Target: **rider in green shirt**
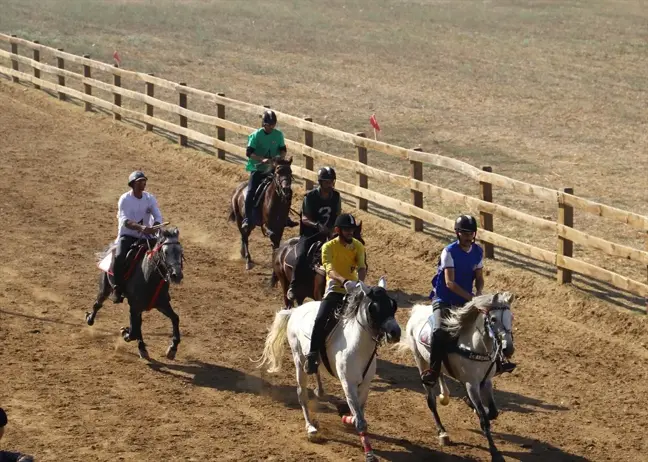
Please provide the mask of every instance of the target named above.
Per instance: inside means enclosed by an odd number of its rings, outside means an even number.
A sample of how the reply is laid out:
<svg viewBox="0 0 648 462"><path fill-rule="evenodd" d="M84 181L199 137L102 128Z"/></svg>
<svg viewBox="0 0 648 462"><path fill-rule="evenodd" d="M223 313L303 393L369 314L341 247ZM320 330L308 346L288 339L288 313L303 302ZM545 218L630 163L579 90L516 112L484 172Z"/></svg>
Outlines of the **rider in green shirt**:
<svg viewBox="0 0 648 462"><path fill-rule="evenodd" d="M255 224L258 220L252 216L255 212L254 207L254 196L256 191L265 177L272 171L272 159L279 157L284 158L287 152L283 134L280 130L275 128L277 121L276 114L271 110L266 110L263 115L262 123L262 127L249 135L246 153L248 160L246 167L246 171L250 172L245 201L245 217L242 223L242 227L247 227L249 219Z"/></svg>

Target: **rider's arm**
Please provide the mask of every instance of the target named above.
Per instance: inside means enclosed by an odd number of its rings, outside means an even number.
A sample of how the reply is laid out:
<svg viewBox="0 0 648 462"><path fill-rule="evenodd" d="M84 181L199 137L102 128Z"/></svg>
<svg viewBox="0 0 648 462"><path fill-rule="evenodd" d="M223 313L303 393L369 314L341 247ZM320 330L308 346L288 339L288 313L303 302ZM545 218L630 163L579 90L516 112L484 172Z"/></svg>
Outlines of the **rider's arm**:
<svg viewBox="0 0 648 462"><path fill-rule="evenodd" d="M309 195L305 195L302 207L302 216L301 220L302 224L308 227L314 228L318 228L318 222L314 219L314 215L312 207L309 203L308 199Z"/></svg>
<svg viewBox="0 0 648 462"><path fill-rule="evenodd" d="M479 269L475 271L475 279L476 295L478 296L482 295L484 284L483 272L482 269Z"/></svg>
<svg viewBox="0 0 648 462"><path fill-rule="evenodd" d="M260 162L264 160L264 156L259 155L255 153L257 146L256 139L258 131L257 133L256 131L248 136L248 144L246 150L246 156L256 161Z"/></svg>
<svg viewBox="0 0 648 462"><path fill-rule="evenodd" d="M455 273L454 268L445 268L444 272L446 287L454 293L460 296L468 301L472 300L473 296L458 285L455 281Z"/></svg>
<svg viewBox="0 0 648 462"><path fill-rule="evenodd" d="M322 249L322 263L327 273L328 277L332 280L336 281L340 286L347 280L339 274L333 267L333 251L331 245L325 245Z"/></svg>
<svg viewBox="0 0 648 462"><path fill-rule="evenodd" d="M151 212L154 219L154 225L160 224L163 222L163 218L156 199L155 196L151 195L150 197L151 201Z"/></svg>
<svg viewBox="0 0 648 462"><path fill-rule="evenodd" d="M364 282L367 273L366 262L366 255L364 245L358 241L353 241L356 242L357 252L356 257L356 261L358 276L359 280Z"/></svg>
<svg viewBox="0 0 648 462"><path fill-rule="evenodd" d="M281 140L279 143L279 149L278 147L280 157L283 159L284 159L287 153L287 146L286 148L284 137L282 132L280 132L281 136Z"/></svg>

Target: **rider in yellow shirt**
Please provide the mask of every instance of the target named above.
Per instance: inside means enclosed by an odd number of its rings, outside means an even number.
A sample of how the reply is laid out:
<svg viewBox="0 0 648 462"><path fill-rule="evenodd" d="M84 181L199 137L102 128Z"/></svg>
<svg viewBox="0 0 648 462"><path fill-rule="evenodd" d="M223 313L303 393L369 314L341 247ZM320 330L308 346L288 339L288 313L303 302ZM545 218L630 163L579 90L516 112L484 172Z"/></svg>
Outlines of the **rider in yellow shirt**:
<svg viewBox="0 0 648 462"><path fill-rule="evenodd" d="M359 281L364 281L366 276L365 249L363 244L352 236L357 225L355 218L349 214L340 214L336 220L334 226L337 237L325 243L322 249L322 261L327 277L325 294L315 319L311 340L310 351L307 356L306 373L311 374L316 373L319 363L319 351L324 341L323 334L327 323L331 318L337 307L343 303L345 294L353 290Z"/></svg>

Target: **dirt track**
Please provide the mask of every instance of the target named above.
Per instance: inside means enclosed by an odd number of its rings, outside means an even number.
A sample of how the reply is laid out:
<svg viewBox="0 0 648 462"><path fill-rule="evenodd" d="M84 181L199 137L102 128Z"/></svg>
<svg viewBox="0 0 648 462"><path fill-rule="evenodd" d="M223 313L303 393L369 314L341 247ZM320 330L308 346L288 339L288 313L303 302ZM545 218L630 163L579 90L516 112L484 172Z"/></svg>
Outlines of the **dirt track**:
<svg viewBox="0 0 648 462"><path fill-rule="evenodd" d="M296 397L291 361L277 377L255 371L248 358L258 357L266 330L280 304L279 291L268 287L270 245L257 234L250 248L259 265L247 274L237 257L238 234L226 220L228 196L243 173L241 168L177 146L151 134L146 134L30 89L0 82L0 210L2 215L0 277L0 321L2 380L0 403L9 413L10 425L2 447L22 449L44 460L219 460L363 460L357 437L343 429L332 405L313 406L327 442L321 445L308 444ZM645 319L529 272L490 262L486 289L512 290L520 297L514 306L518 371L496 381L496 396L503 412L494 425L497 441L507 460L647 460L643 431L647 424ZM108 303L91 329L82 320L95 295L94 253L115 236L115 205L130 170L145 168L166 219L179 226L188 261L184 284L172 293L184 337L175 363L161 359L170 335L170 323L158 313L145 314L144 333L156 362L148 365L135 356L135 347L118 339L118 328L127 322L127 311ZM455 446L440 449L411 358L383 350L366 414L378 456L391 461L447 460L487 460L488 453L475 416L456 398L440 412ZM385 273L403 308L398 318L404 326L409 315L407 306L425 295L442 242L363 214L371 262L370 283ZM340 397L339 386L327 379L327 389Z"/></svg>

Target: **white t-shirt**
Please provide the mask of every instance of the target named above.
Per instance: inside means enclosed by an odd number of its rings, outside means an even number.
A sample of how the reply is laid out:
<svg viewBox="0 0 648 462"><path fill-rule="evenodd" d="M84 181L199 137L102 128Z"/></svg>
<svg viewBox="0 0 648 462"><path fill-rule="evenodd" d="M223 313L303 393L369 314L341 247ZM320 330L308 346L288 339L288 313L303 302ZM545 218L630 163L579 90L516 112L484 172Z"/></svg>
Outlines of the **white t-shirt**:
<svg viewBox="0 0 648 462"><path fill-rule="evenodd" d="M121 195L118 204L118 238L121 236L146 237L138 231L130 229L125 226L126 220L130 220L146 226L152 226L155 222L162 223L163 219L156 200L154 196L144 190L141 200L134 196L132 190Z"/></svg>

